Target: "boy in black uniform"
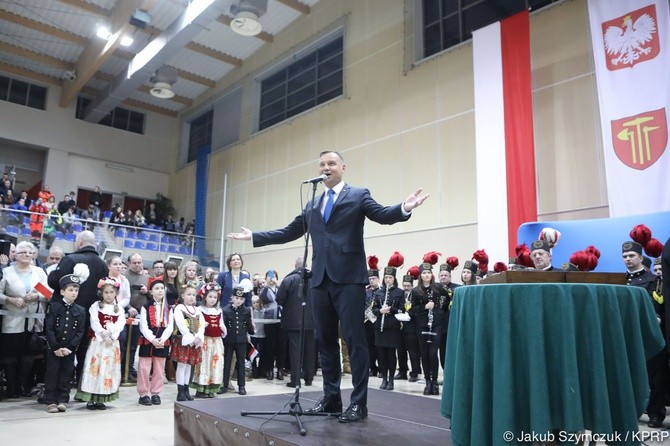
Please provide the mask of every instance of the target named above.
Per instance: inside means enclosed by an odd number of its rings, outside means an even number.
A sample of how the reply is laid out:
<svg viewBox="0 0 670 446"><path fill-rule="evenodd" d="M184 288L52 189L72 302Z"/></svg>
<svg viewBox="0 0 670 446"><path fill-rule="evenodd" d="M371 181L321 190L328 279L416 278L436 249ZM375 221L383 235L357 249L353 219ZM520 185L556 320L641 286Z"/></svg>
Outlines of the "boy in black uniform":
<svg viewBox="0 0 670 446"><path fill-rule="evenodd" d="M86 310L81 306L75 303L79 292L80 284L80 277L70 274L62 277L59 282L62 301L52 301L45 319L45 330L48 346L46 365L44 401L47 405L47 412L52 413L65 412L69 401L70 382L74 369L74 354L83 338L86 324Z"/></svg>
<svg viewBox="0 0 670 446"><path fill-rule="evenodd" d="M227 329L227 334L224 340L224 376L223 385L221 389L224 394L226 392L230 381L232 354L236 353L237 367L238 391L239 395L246 395L245 384L245 360L247 348L248 335L256 333L252 324L251 309L244 306L245 298L245 293L243 288L235 287L232 293L231 302L222 309L224 321Z"/></svg>
<svg viewBox="0 0 670 446"><path fill-rule="evenodd" d="M627 241L622 244L622 257L627 270L627 285L641 287L647 290L650 296L663 333L665 334L664 314L665 310L662 298L655 300L654 293L657 289L658 277L643 266L642 245L633 241ZM650 389L649 402L646 411L649 417L648 427L661 428L666 414L665 407L665 395L667 387L668 373L668 360L666 348L647 361L647 370Z"/></svg>

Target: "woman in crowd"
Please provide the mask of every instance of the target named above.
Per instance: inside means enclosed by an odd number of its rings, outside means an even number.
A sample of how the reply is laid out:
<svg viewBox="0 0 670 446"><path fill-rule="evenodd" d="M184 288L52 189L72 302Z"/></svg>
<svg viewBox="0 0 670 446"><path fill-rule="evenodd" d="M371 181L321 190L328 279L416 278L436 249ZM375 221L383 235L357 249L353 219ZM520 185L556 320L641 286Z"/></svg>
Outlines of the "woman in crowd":
<svg viewBox="0 0 670 446"><path fill-rule="evenodd" d="M135 211L134 219L134 223L136 227L145 227L146 225L146 220L141 210L140 211L139 209Z"/></svg>
<svg viewBox="0 0 670 446"><path fill-rule="evenodd" d="M478 269L478 263L469 260L465 262L461 275L461 280L464 285L476 285L477 283L476 277L476 273Z"/></svg>
<svg viewBox="0 0 670 446"><path fill-rule="evenodd" d="M123 267L123 262L120 256L113 256L107 262L109 272L108 277L119 283L119 286L117 296L117 302L120 308L124 309L129 305L130 301L131 293L129 281L122 273ZM123 349L126 346L122 346Z"/></svg>
<svg viewBox="0 0 670 446"><path fill-rule="evenodd" d="M261 368L265 374L268 380L273 380L273 370L276 363L276 377L279 381L284 379L283 373L285 354L286 337L281 329L280 320L280 309L276 301L276 295L278 288L278 273L274 270L268 270L265 276L267 285L260 292L259 297L264 309L263 314L264 319L275 321L276 322L266 322L264 325L265 337L265 350L262 357L261 364Z"/></svg>
<svg viewBox="0 0 670 446"><path fill-rule="evenodd" d="M222 271L218 276L216 280L222 290L220 305L223 309L230 302L233 288L239 285L242 280L246 278L250 280L250 275L242 270L243 264L243 260L240 254L234 253L229 255L226 261L228 271ZM251 307L251 291L245 293L245 306Z"/></svg>
<svg viewBox="0 0 670 446"><path fill-rule="evenodd" d="M29 396L31 385L31 371L35 354L27 349L32 330L43 332L43 320L36 315L44 315L46 307L44 297L34 288L39 284L47 284L47 274L40 268L32 264L34 247L30 242L22 241L16 245L16 262L3 270L3 277L0 281L0 305L14 315L4 315L2 319L2 326L0 334L0 358L6 367L7 392L10 398L21 396Z"/></svg>
<svg viewBox="0 0 670 446"><path fill-rule="evenodd" d="M179 273L177 265L173 262L169 261L164 264L164 280L166 291L166 299L169 305L173 307L178 303L179 293L179 288L178 275Z"/></svg>
<svg viewBox="0 0 670 446"><path fill-rule="evenodd" d="M198 263L192 260L182 264L180 270L178 278L180 289L180 293L187 286L193 286L197 291L203 284L202 278L197 276L198 267Z"/></svg>

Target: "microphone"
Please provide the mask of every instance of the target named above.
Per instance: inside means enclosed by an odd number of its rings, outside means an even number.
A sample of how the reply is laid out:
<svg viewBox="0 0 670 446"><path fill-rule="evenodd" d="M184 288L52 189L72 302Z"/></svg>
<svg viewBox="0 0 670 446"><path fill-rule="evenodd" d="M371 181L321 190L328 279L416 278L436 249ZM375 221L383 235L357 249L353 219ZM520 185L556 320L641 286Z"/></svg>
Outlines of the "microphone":
<svg viewBox="0 0 670 446"><path fill-rule="evenodd" d="M317 177L303 181L302 184L309 184L307 183L315 184L323 181L328 178L328 177L329 176L324 174Z"/></svg>

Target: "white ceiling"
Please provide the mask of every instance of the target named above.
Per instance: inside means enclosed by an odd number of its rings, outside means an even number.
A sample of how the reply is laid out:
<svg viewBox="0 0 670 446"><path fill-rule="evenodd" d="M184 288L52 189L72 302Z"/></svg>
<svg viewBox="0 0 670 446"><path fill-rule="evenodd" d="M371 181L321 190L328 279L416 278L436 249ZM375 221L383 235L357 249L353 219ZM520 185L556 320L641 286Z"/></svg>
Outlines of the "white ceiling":
<svg viewBox="0 0 670 446"><path fill-rule="evenodd" d="M80 92L95 99L102 99L123 80L131 59L184 13L190 0L0 0L0 71L25 77L44 83L63 86L60 105L68 105ZM241 64L263 45L271 45L274 36L304 14L310 14L310 8L319 0L269 0L267 12L260 19L264 33L255 37L245 37L234 33L226 23L231 19L230 6L239 0L215 0L208 8L216 17L184 44L165 63L179 70L179 77L172 87L177 96L168 100L155 98L148 93L149 76L143 76L143 85L124 95L122 104L174 116L191 106L194 100L237 66L223 60L236 61ZM134 43L128 48L118 46L112 51L92 57L86 47L101 48L104 44L96 35L97 25L104 21L115 22L134 36ZM138 4L151 15L151 22L143 31L128 24L132 10L124 14L118 14L132 3ZM65 71L76 70L77 82L65 80Z"/></svg>

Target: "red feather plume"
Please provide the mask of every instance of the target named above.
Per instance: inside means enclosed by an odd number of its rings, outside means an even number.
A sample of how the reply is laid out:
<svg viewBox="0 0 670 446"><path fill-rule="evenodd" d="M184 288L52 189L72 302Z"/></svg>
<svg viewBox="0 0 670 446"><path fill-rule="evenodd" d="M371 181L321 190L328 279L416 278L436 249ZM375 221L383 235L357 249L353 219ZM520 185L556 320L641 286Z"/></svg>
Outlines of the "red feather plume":
<svg viewBox="0 0 670 446"><path fill-rule="evenodd" d="M480 270L483 275L486 275L488 271L488 263L479 263L479 268L478 266L479 272Z"/></svg>
<svg viewBox="0 0 670 446"><path fill-rule="evenodd" d="M499 273L505 271L509 270L508 269L507 265L503 262L496 262L493 267L494 272Z"/></svg>
<svg viewBox="0 0 670 446"><path fill-rule="evenodd" d="M646 225L641 224L636 226L630 231L630 236L634 241L645 247L650 240L652 236L651 231Z"/></svg>
<svg viewBox="0 0 670 446"><path fill-rule="evenodd" d="M412 266L407 270L407 274L411 276L416 280L419 278L420 274L418 266Z"/></svg>
<svg viewBox="0 0 670 446"><path fill-rule="evenodd" d="M533 267L534 265L531 258L530 254L530 250L527 245L524 243L515 247L515 250L517 257L518 264L527 267Z"/></svg>
<svg viewBox="0 0 670 446"><path fill-rule="evenodd" d="M598 264L598 260L599 260L597 256L591 252L589 252L585 251L586 256L587 260L587 269L588 271L592 271L596 268Z"/></svg>
<svg viewBox="0 0 670 446"><path fill-rule="evenodd" d="M370 256L368 256L367 261L369 269L376 270L378 270L378 259L376 256L372 255Z"/></svg>
<svg viewBox="0 0 670 446"><path fill-rule="evenodd" d="M483 248L479 250L475 251L473 254L473 259L477 261L480 265L483 263L488 265L489 259L488 255Z"/></svg>
<svg viewBox="0 0 670 446"><path fill-rule="evenodd" d="M441 253L433 251L426 253L423 257L423 262L426 262L435 265L438 261L440 255L441 257Z"/></svg>
<svg viewBox="0 0 670 446"><path fill-rule="evenodd" d="M577 266L580 271L588 271L588 263L587 253L583 251L577 251L571 255L569 261L576 266Z"/></svg>
<svg viewBox="0 0 670 446"><path fill-rule="evenodd" d="M644 247L644 251L648 256L656 258L661 256L663 249L663 244L657 239L652 237Z"/></svg>
<svg viewBox="0 0 670 446"><path fill-rule="evenodd" d="M594 255L599 259L601 255L599 249L592 245L586 247L584 251L588 253L592 253Z"/></svg>
<svg viewBox="0 0 670 446"><path fill-rule="evenodd" d="M453 269L455 269L459 264L459 260L457 257L453 256L446 258L446 263Z"/></svg>
<svg viewBox="0 0 670 446"><path fill-rule="evenodd" d="M396 250L389 260L388 265L388 266L393 267L399 268L403 266L404 262L404 257L397 251Z"/></svg>

